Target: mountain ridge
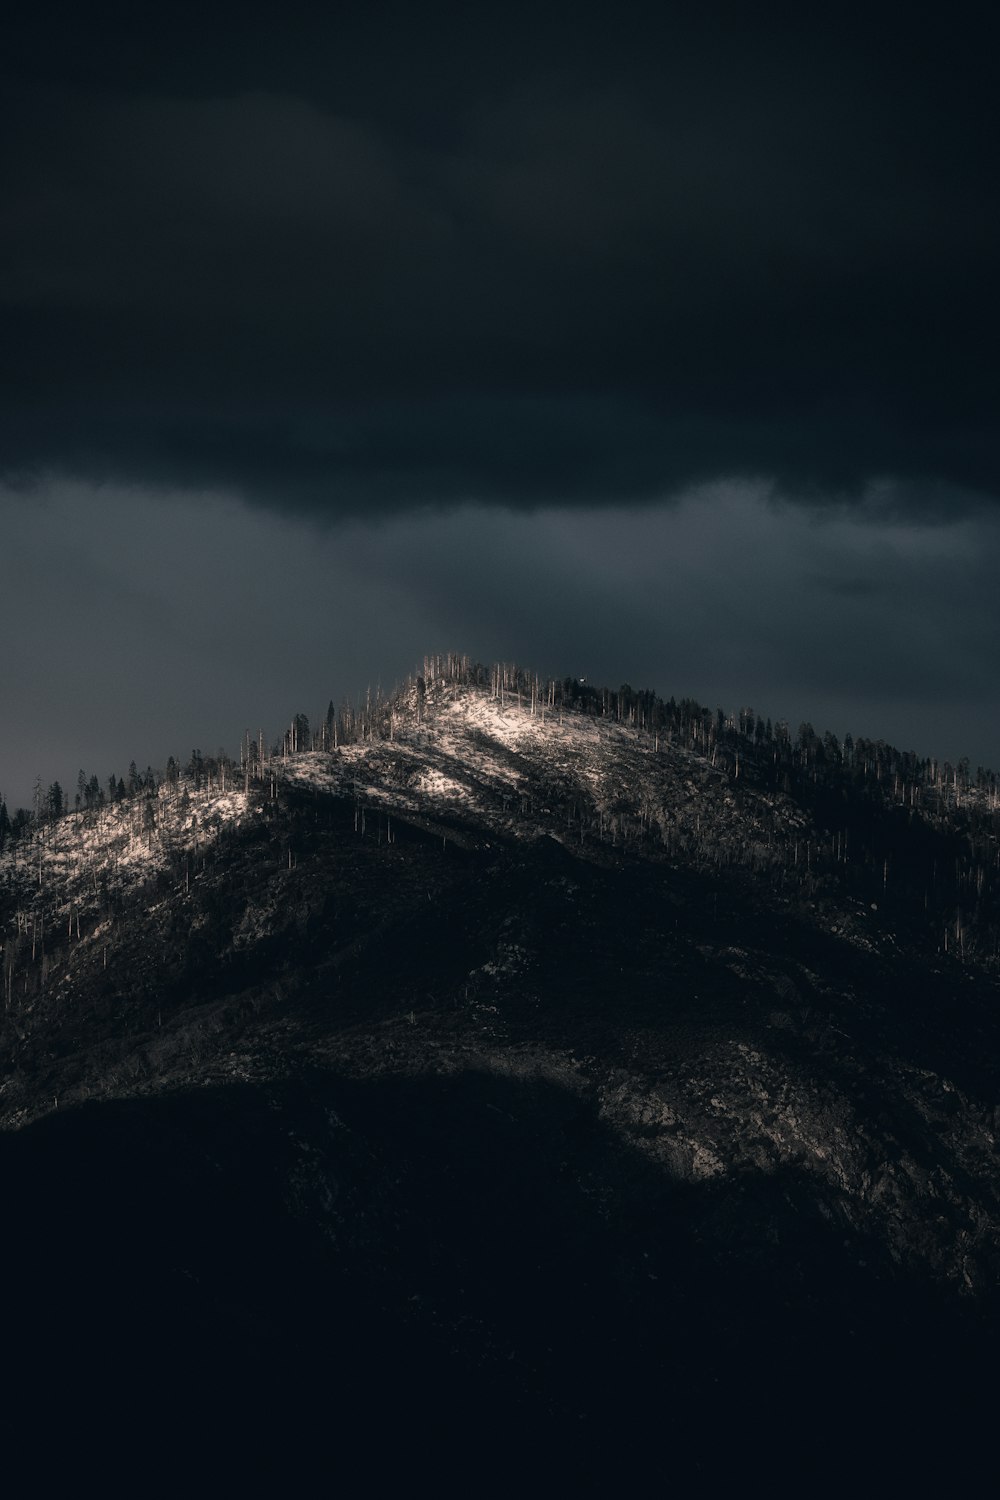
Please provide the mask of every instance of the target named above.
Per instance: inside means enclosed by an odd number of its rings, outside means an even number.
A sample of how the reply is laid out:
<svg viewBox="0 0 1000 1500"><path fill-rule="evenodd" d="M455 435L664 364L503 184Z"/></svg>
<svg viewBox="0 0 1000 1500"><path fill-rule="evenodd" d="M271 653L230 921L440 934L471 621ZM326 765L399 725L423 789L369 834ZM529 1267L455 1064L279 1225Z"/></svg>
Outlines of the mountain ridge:
<svg viewBox="0 0 1000 1500"><path fill-rule="evenodd" d="M700 1346L705 1332L735 1360L770 1339L766 1368L782 1381L797 1360L832 1399L846 1380L866 1389L880 1369L916 1402L917 1371L944 1400L935 1365L982 1380L1000 1261L1000 1187L995 1170L1000 1078L990 786L923 789L884 759L852 764L707 721L657 721L648 698L589 715L510 669L480 670L456 657L421 676L320 749L246 744L243 764L205 763L112 804L40 824L0 855L4 996L0 1037L0 1142L58 1179L87 1139L134 1210L101 1203L130 1243L155 1260L192 1333L247 1360L268 1389L268 1361L306 1340L311 1307L324 1328L353 1286L364 1306L350 1346L361 1363L366 1328L431 1364L455 1401L466 1382L517 1422L626 1420L609 1372L624 1350L629 1398L642 1410L660 1389L696 1424L707 1422L720 1365ZM209 1207L216 1183L237 1223L256 1222L254 1160L270 1205L259 1231L286 1268L277 1281L251 1249L252 1278L227 1282L232 1226ZM117 1120L147 1143L151 1187L131 1180ZM290 1305L286 1279L300 1251L307 1259L308 1306ZM188 1245L163 1264L148 1236ZM583 1343L570 1308L591 1298ZM10 1276L32 1279L21 1253L10 1248ZM189 1274L212 1290L187 1303ZM176 1174L190 1184L193 1209L177 1198ZM548 1268L536 1288L529 1242ZM672 1365L655 1331L681 1351ZM487 1244L468 1216L492 1226Z"/></svg>

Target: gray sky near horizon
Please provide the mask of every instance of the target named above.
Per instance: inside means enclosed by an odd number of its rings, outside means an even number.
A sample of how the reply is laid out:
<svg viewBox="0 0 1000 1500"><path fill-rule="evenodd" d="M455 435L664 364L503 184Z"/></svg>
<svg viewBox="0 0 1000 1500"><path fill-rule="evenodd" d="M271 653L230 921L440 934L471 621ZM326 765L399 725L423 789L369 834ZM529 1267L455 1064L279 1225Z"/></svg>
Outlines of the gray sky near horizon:
<svg viewBox="0 0 1000 1500"><path fill-rule="evenodd" d="M1000 480L998 12L963 0L936 14L848 0L834 8L713 0L697 6L484 3L331 7L179 0L170 10L46 0L11 17L0 56L0 571L0 793L22 803L35 775L63 780L235 743L248 724L276 733L290 714L404 675L426 650L453 649L682 694L983 762L1000 762L994 681Z"/></svg>
<svg viewBox="0 0 1000 1500"><path fill-rule="evenodd" d="M1000 765L1000 712L981 686L990 679L1000 617L1000 515L986 510L943 525L847 506L819 512L773 501L761 486L718 484L657 506L538 510L529 514L477 506L412 513L373 523L282 516L220 495L179 495L54 481L29 495L0 491L5 543L0 635L8 644L0 738L0 789L11 807L29 802L35 775L73 789L80 767L106 781L110 773L224 746L233 754L245 728L275 736L297 710L311 716L379 681L388 690L432 651L465 650L481 660L517 660L548 674L645 687L732 710L748 704L766 716L870 736L945 758Z"/></svg>

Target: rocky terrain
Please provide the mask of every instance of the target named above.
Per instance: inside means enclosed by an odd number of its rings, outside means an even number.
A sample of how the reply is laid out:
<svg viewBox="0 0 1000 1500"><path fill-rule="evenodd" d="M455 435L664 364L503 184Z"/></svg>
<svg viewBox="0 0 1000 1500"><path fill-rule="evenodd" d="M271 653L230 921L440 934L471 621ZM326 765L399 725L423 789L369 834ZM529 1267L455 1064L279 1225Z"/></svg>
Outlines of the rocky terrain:
<svg viewBox="0 0 1000 1500"><path fill-rule="evenodd" d="M877 808L842 781L810 776L807 744L789 770L763 738L667 729L642 712L589 711L548 686L463 667L424 672L342 743L335 726L319 747L245 756L239 764L40 825L0 855L4 998L0 1058L8 1406L25 1434L54 1423L75 1442L192 1461L196 1453L261 1478L321 1464L349 1483L405 1476L485 1490L494 1477L533 1486L601 1475L629 1490L648 1480L688 1487L758 1471L809 1485L954 1477L984 1451L989 1432L1000 1217L995 1135L1000 1094L998 984L989 931L990 789L881 778ZM940 921L916 879L920 838L979 898Z"/></svg>

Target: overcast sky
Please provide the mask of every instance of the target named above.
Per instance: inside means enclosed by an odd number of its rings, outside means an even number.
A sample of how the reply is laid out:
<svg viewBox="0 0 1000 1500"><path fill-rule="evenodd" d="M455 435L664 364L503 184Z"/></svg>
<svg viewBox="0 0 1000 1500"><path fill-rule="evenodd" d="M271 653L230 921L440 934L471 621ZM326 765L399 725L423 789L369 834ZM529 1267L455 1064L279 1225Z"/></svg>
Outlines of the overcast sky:
<svg viewBox="0 0 1000 1500"><path fill-rule="evenodd" d="M176 4L168 10L78 3L20 8L0 56L0 637L3 643L0 793L25 803L35 775L63 780L236 744L247 726L275 734L291 714L403 676L426 651L454 649L671 693L888 739L923 752L1000 765L993 668L999 625L1000 483L996 26L990 7L952 5L929 19L898 6L379 5L315 8Z"/></svg>

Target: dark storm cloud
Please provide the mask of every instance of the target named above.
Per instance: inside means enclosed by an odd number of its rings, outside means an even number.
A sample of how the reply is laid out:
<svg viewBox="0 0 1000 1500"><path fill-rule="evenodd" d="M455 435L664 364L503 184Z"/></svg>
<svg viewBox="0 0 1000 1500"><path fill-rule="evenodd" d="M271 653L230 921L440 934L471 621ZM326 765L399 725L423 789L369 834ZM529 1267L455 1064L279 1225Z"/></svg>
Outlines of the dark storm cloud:
<svg viewBox="0 0 1000 1500"><path fill-rule="evenodd" d="M932 23L872 10L714 6L681 21L658 9L597 10L367 7L318 27L249 7L152 12L75 6L20 18L6 48L0 280L0 469L25 484L40 472L233 490L256 500L337 517L473 499L523 506L657 497L716 475L760 476L800 498L860 495L884 478L927 513L1000 490L995 269L1000 248L994 154L993 24L984 9L950 8Z"/></svg>

